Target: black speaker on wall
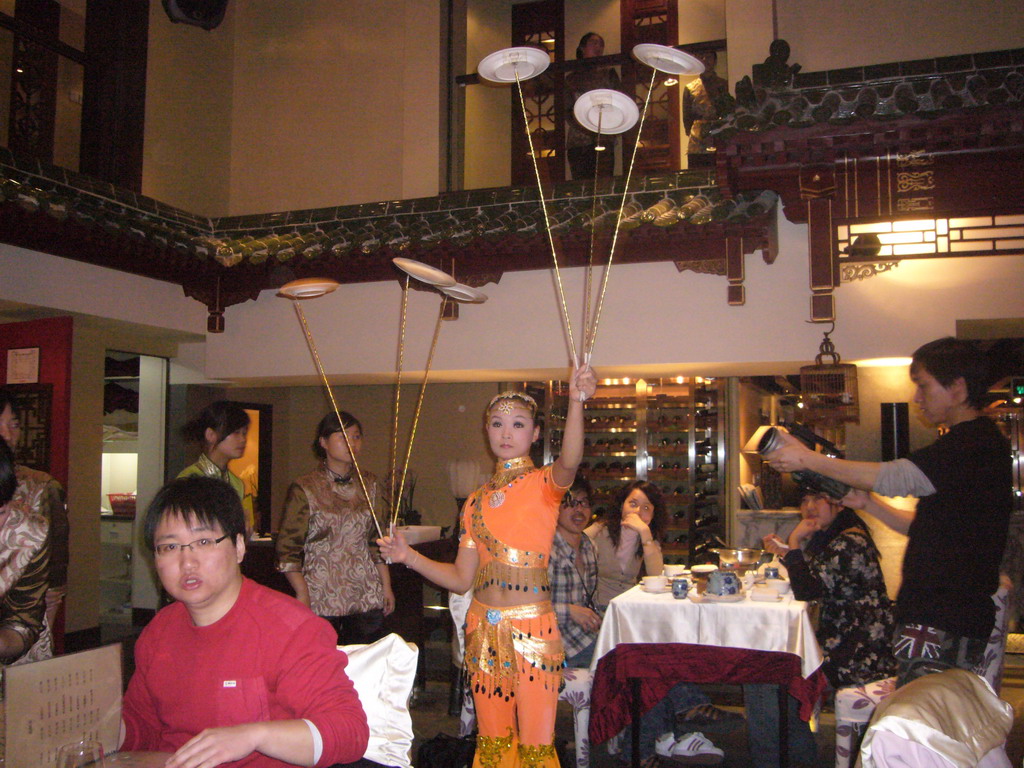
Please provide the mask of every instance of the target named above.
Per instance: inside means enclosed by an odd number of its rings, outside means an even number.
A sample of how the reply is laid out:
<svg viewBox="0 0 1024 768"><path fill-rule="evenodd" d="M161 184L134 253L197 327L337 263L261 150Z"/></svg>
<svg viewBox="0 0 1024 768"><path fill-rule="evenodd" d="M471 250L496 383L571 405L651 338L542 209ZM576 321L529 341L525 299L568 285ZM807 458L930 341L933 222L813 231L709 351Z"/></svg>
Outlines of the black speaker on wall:
<svg viewBox="0 0 1024 768"><path fill-rule="evenodd" d="M172 22L178 22L198 26L207 30L211 30L217 27L225 16L228 0L162 0L165 11Z"/></svg>
<svg viewBox="0 0 1024 768"><path fill-rule="evenodd" d="M908 403L904 402L881 403L881 457L883 461L889 461L907 456L909 452L909 412Z"/></svg>

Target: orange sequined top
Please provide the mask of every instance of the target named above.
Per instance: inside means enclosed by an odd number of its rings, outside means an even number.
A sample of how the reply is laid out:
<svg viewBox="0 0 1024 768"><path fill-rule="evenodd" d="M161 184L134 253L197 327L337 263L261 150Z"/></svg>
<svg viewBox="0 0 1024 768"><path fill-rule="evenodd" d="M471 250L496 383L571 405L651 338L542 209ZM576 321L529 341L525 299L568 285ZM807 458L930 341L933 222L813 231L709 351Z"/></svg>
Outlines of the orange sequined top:
<svg viewBox="0 0 1024 768"><path fill-rule="evenodd" d="M459 547L469 547L478 549L479 567L473 588L475 592L494 585L510 592L521 592L533 596L532 602L549 599L548 562L558 517L559 505L567 489L556 484L553 478L551 464L537 470L528 462L523 468L523 473L511 478L500 470L503 464L499 462L499 471L488 483L476 490L464 505ZM503 463L513 465L517 460Z"/></svg>

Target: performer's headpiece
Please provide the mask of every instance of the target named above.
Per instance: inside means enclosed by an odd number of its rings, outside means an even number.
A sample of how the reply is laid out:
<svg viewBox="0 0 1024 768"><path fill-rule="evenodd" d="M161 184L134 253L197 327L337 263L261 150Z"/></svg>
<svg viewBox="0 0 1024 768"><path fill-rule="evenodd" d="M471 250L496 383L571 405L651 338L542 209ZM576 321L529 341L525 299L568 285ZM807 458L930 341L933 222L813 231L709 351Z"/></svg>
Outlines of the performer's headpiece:
<svg viewBox="0 0 1024 768"><path fill-rule="evenodd" d="M522 407L529 411L531 418L536 417L537 407L537 403L531 396L523 392L509 390L501 393L497 395L490 401L486 410L488 414L495 410L500 413L506 414L510 414L515 407Z"/></svg>

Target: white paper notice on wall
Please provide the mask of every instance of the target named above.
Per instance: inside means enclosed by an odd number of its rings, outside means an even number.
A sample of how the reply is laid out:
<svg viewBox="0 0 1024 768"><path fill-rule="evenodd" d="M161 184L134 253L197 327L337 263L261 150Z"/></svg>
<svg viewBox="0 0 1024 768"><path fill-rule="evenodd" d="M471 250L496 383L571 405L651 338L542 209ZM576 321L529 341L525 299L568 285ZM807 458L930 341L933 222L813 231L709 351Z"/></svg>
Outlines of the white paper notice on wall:
<svg viewBox="0 0 1024 768"><path fill-rule="evenodd" d="M10 666L3 670L5 688L4 705L4 729L6 766L49 766L54 764L59 747L84 739L100 741L108 755L118 747L122 691L121 644L115 644L29 664Z"/></svg>
<svg viewBox="0 0 1024 768"><path fill-rule="evenodd" d="M7 353L7 367L6 384L39 383L39 361L40 347L31 348L9 349Z"/></svg>

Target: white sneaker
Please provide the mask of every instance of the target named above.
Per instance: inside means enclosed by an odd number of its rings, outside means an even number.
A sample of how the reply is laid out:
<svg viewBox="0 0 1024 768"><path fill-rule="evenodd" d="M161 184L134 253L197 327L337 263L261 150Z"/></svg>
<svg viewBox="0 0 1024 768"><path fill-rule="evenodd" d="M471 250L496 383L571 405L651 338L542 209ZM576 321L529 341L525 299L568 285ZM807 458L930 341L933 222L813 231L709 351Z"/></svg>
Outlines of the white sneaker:
<svg viewBox="0 0 1024 768"><path fill-rule="evenodd" d="M658 738L655 743L655 750L658 755L671 758L681 763L689 765L716 765L722 762L724 758L724 751L717 747L699 732L693 732L676 739L673 733L667 733Z"/></svg>

